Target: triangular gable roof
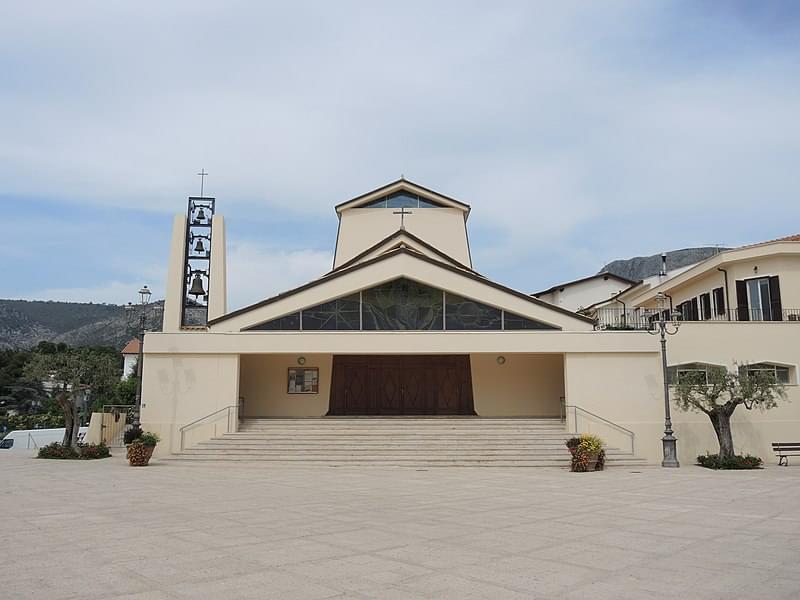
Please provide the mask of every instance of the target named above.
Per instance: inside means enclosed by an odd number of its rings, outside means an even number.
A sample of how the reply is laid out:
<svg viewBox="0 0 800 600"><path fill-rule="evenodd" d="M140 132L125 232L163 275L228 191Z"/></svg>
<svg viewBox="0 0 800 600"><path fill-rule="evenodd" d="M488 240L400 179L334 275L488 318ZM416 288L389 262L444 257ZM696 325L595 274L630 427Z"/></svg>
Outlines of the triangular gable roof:
<svg viewBox="0 0 800 600"><path fill-rule="evenodd" d="M253 319L238 319L231 330L241 330L273 318L299 310L402 276L497 306L503 309L562 328L571 321L580 329L587 329L586 324L595 324L592 319L553 305L485 278L472 271L456 267L404 247L400 247L347 268L339 269L313 281L273 297L209 321L208 325L212 327L235 318L252 314ZM324 297L309 298L308 302L299 299L296 303L282 302L316 288L324 286L340 278L351 276L355 278L372 267L399 257L407 257L433 267L433 271L441 273L441 277L434 274L426 279L413 273L393 272L382 275L379 279L364 280L353 288L343 286L338 291ZM464 285L446 285L442 280L447 279L448 274L454 274L463 280ZM486 299L486 293L500 291L505 297L504 301ZM276 312L260 310L279 303L281 308ZM470 291L457 289L463 287L475 287L475 282L479 285ZM487 291L481 294L479 288L483 288Z"/></svg>
<svg viewBox="0 0 800 600"><path fill-rule="evenodd" d="M411 249L428 256L439 259L458 268L476 273L471 268L461 263L417 236L404 229L398 230L357 255L330 272L335 272L352 266L358 263L375 257L379 255L405 245Z"/></svg>
<svg viewBox="0 0 800 600"><path fill-rule="evenodd" d="M574 285L595 279L600 278L608 279L613 278L629 286L639 283L639 281L634 281L607 271L604 271L593 275L585 277L553 286L543 291L533 293L532 295L537 297L549 293Z"/></svg>
<svg viewBox="0 0 800 600"><path fill-rule="evenodd" d="M341 215L342 211L360 207L382 197L395 192L404 190L433 201L446 207L455 208L462 210L466 219L471 209L469 205L447 196L405 179L401 178L371 191L339 204L335 206L336 213Z"/></svg>
<svg viewBox="0 0 800 600"><path fill-rule="evenodd" d="M139 354L139 349L140 344L139 340L134 338L129 341L122 350L120 354L126 355L135 354Z"/></svg>

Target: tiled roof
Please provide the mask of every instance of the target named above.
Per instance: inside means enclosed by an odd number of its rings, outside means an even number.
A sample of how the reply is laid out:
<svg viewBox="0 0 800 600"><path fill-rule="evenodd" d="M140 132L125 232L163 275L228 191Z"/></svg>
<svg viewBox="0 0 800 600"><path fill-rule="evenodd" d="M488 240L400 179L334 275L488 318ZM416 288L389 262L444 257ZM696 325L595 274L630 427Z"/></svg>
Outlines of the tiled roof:
<svg viewBox="0 0 800 600"><path fill-rule="evenodd" d="M751 244L744 245L736 249L750 248L772 243L781 242L800 242L800 234L791 235L779 238Z"/></svg>
<svg viewBox="0 0 800 600"><path fill-rule="evenodd" d="M139 345L140 343L138 339L132 339L124 347L121 352L123 355L128 354L139 354Z"/></svg>

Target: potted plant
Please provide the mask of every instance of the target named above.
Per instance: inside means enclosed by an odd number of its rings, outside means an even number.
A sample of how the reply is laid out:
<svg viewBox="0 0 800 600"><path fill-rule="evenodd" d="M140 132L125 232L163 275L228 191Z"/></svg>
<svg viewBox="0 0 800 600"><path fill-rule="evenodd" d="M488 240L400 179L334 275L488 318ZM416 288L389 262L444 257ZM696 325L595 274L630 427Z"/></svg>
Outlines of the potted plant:
<svg viewBox="0 0 800 600"><path fill-rule="evenodd" d="M590 471L603 470L605 461L605 457L604 442L597 436L590 434L581 434L580 436L571 438L566 441L566 445L572 455L571 465L572 472L585 472Z"/></svg>
<svg viewBox="0 0 800 600"><path fill-rule="evenodd" d="M156 446L160 439L157 434L149 432L141 432L141 433L127 444L127 458L131 466L147 466Z"/></svg>

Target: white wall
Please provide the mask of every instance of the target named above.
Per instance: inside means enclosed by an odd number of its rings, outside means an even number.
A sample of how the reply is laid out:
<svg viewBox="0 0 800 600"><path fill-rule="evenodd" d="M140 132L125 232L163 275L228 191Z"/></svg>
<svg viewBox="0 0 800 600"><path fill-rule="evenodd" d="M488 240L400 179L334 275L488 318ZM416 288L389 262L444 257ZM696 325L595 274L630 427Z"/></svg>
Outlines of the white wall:
<svg viewBox="0 0 800 600"><path fill-rule="evenodd" d="M537 295L538 298L551 304L573 311L607 300L612 296L629 287L629 285L612 277L607 278L599 277L580 282L567 285L546 294Z"/></svg>

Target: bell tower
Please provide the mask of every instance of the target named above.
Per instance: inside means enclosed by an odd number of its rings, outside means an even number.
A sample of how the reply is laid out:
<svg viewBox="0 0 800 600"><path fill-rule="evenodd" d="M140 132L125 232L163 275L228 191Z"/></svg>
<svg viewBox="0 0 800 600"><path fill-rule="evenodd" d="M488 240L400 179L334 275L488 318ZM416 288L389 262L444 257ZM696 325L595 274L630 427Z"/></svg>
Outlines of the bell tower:
<svg viewBox="0 0 800 600"><path fill-rule="evenodd" d="M203 196L201 192L201 196L189 196L186 215L176 215L173 224L172 240L164 312L163 332L173 332L189 329L205 328L209 320L223 315L226 311L225 229L223 216L216 213L215 198Z"/></svg>
<svg viewBox="0 0 800 600"><path fill-rule="evenodd" d="M208 315L212 251L213 221L215 210L215 197L189 197L186 224L186 238L184 256L184 273L181 327L206 326L208 319Z"/></svg>

